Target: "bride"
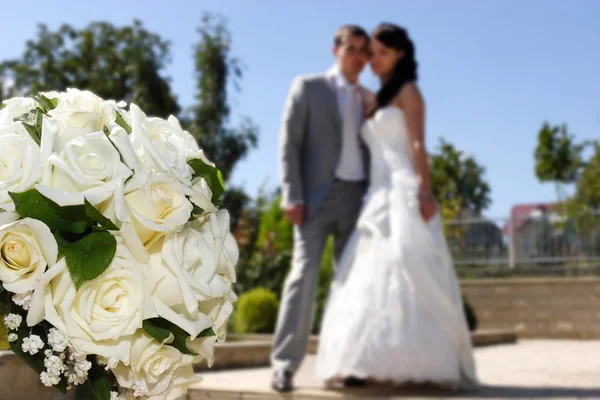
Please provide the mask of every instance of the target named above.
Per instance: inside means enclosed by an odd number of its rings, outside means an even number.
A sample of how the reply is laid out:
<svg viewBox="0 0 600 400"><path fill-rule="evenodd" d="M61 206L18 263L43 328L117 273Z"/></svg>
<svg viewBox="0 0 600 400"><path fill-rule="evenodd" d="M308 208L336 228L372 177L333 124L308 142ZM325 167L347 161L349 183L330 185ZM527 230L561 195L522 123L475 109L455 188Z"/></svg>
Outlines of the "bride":
<svg viewBox="0 0 600 400"><path fill-rule="evenodd" d="M463 311L459 287L448 248L443 235L441 219L431 190L424 135L424 102L416 83L417 69L412 42L403 28L388 23L380 25L374 32L371 41L371 67L382 83L362 133L372 155L370 184L357 225L337 267L322 325L316 370L317 378L330 383L342 378L347 383L363 384L368 379L400 383L429 383L457 387L473 387L478 384L469 332Z"/></svg>

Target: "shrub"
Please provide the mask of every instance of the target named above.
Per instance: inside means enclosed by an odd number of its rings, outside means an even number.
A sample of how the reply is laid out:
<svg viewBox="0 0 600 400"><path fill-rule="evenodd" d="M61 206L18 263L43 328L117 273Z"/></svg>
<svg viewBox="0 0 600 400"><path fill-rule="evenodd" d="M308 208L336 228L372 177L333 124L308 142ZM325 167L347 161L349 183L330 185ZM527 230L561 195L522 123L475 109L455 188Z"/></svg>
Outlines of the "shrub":
<svg viewBox="0 0 600 400"><path fill-rule="evenodd" d="M277 297L273 292L261 287L250 290L239 297L235 315L235 331L238 333L273 333L276 322L279 304Z"/></svg>
<svg viewBox="0 0 600 400"><path fill-rule="evenodd" d="M245 244L245 252L240 251L240 261L236 269L237 275L237 281L235 285L236 293L241 294L256 287L263 287L273 292L279 297L291 264L293 237L293 227L286 219L280 204L280 197L272 199L260 199L261 204L258 205L252 216L242 220L243 226L238 227L236 239L240 245Z"/></svg>

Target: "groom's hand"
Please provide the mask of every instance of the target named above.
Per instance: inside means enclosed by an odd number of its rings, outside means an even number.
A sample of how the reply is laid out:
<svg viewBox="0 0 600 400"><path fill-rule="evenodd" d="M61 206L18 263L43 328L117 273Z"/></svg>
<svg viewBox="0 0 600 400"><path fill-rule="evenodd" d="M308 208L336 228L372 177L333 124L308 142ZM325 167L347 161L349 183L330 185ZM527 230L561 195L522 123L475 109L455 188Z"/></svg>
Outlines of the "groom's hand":
<svg viewBox="0 0 600 400"><path fill-rule="evenodd" d="M293 204L285 206L284 211L287 219L293 224L299 226L303 225L304 219L305 209L302 204Z"/></svg>

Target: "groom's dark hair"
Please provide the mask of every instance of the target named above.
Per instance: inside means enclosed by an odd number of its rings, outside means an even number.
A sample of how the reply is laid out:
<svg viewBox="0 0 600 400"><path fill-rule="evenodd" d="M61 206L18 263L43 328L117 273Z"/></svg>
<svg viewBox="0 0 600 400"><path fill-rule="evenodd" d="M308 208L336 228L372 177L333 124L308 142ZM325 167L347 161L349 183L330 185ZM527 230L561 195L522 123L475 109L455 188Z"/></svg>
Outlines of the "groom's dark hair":
<svg viewBox="0 0 600 400"><path fill-rule="evenodd" d="M334 38L334 44L336 47L340 46L343 42L345 37L349 36L356 37L363 37L369 40L369 36L365 29L357 25L351 24L347 24L340 27L337 31Z"/></svg>

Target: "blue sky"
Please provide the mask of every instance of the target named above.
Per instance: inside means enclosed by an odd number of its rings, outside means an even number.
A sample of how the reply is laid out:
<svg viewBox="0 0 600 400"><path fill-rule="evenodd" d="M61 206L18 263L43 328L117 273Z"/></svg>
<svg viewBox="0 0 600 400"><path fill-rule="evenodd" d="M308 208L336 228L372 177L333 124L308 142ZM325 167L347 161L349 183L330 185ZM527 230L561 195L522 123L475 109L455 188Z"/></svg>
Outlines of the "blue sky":
<svg viewBox="0 0 600 400"><path fill-rule="evenodd" d="M566 122L579 139L600 137L600 0L559 1L555 0L455 0L451 1L427 0L412 1L388 0L357 1L323 0L286 1L270 0L168 1L143 1L144 6L125 1L88 2L77 0L63 0L59 2L29 1L26 12L22 3L9 2L2 7L3 21L0 25L0 60L21 55L25 41L34 36L37 22L46 22L52 29L64 22L81 27L94 20L105 20L118 24L130 23L134 17L141 19L149 29L172 41L173 62L166 72L172 77L174 90L183 106L191 105L194 93L192 46L197 37L195 30L203 10L218 12L227 17L233 36L233 49L247 67L240 94L235 96L234 123L240 115L250 116L261 128L260 145L235 171L233 180L253 194L266 180L272 186L277 185L277 141L282 107L291 80L296 74L323 72L332 64L331 41L337 26L347 22L359 23L369 30L384 19L407 27L416 45L421 87L427 102L427 144L432 151L442 136L475 158L488 169L486 175L491 184L493 203L486 214L491 217L506 217L512 205L525 202L552 201L555 196L552 184L539 184L534 175L533 153L538 129L545 119L555 124ZM363 83L374 90L377 86L377 80L367 70L362 77Z"/></svg>

